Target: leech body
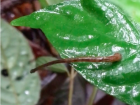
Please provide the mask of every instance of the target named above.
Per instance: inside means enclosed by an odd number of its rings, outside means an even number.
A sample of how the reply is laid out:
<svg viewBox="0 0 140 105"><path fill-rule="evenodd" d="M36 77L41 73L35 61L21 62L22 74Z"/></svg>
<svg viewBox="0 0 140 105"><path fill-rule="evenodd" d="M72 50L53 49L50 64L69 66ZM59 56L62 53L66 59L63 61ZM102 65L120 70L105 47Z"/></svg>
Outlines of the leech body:
<svg viewBox="0 0 140 105"><path fill-rule="evenodd" d="M80 62L114 62L122 60L120 59L122 58L120 53L115 53L114 55L105 57L86 57L72 58L65 59L55 60L56 61L49 62L40 66L36 68L31 70L30 72L33 73L38 70L40 70L45 67L55 64L60 63L65 63Z"/></svg>

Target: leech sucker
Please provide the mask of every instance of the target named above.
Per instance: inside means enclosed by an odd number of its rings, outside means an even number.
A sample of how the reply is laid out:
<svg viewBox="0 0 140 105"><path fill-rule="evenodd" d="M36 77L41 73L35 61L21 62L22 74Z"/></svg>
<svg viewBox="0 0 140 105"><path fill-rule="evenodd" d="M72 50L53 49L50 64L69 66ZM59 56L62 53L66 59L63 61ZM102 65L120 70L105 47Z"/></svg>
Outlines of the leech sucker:
<svg viewBox="0 0 140 105"><path fill-rule="evenodd" d="M72 58L62 59L49 62L40 66L36 68L31 70L30 73L34 73L35 71L40 70L45 67L55 64L60 63L65 63L80 62L116 62L121 60L121 58L122 58L120 53L115 53L115 54L111 56L101 57L86 57Z"/></svg>

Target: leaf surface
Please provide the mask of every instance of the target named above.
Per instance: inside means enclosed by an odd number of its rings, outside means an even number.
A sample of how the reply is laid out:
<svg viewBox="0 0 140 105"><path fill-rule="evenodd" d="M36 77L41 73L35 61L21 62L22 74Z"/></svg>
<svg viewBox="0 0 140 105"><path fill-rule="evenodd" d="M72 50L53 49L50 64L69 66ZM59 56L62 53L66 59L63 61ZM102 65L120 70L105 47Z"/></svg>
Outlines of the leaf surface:
<svg viewBox="0 0 140 105"><path fill-rule="evenodd" d="M0 58L1 65L0 63L1 71L1 87L0 85L1 91L1 104L4 105L35 105L37 102L39 98L40 90L40 81L39 77L36 73L32 75L30 74L29 73L30 70L35 67L35 62L31 63L27 63L34 58L28 43L21 33L7 23L3 20L1 20L2 24L1 29L1 60Z"/></svg>
<svg viewBox="0 0 140 105"><path fill-rule="evenodd" d="M140 24L140 0L109 0L112 2L118 5L131 16L134 20Z"/></svg>
<svg viewBox="0 0 140 105"><path fill-rule="evenodd" d="M47 0L49 5L57 4L65 0Z"/></svg>
<svg viewBox="0 0 140 105"><path fill-rule="evenodd" d="M57 4L65 0L39 0L41 7L44 8L48 6L49 5Z"/></svg>
<svg viewBox="0 0 140 105"><path fill-rule="evenodd" d="M52 44L60 54L62 58L70 58L88 56L107 56L112 55L118 51L122 56L122 60L120 62L112 63L88 63L84 62L78 63L72 63L72 66L87 80L91 83L96 85L99 88L131 105L139 105L140 103L140 43L140 28L134 23L128 17L122 10L113 4L107 1L101 0L78 0L76 1L69 1L61 3L57 5L53 5L24 17L18 19L13 21L12 24L18 26L28 26L34 28L40 28L45 33L47 38L49 39Z"/></svg>

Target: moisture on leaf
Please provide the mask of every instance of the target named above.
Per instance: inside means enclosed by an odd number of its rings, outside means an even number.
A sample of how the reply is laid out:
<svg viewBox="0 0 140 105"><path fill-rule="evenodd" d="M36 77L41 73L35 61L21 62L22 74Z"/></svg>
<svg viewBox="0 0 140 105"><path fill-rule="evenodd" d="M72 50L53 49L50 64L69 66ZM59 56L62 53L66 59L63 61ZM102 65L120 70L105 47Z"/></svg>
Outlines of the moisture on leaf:
<svg viewBox="0 0 140 105"><path fill-rule="evenodd" d="M21 33L7 23L3 20L1 20L2 24L1 29L1 56L0 63L1 71L0 69L1 75L1 86L0 84L1 92L1 104L4 105L35 105L37 102L39 98L40 90L40 83L39 76L36 74L30 75L29 73L30 69L34 68L35 66L35 62L33 62L29 64L28 62L34 58L28 43Z"/></svg>
<svg viewBox="0 0 140 105"><path fill-rule="evenodd" d="M49 8L42 9L27 16L19 18L19 19L12 21L12 25L19 26L26 26L34 28L40 28L45 34L52 44L60 54L61 58L71 58L87 56L107 56L112 55L115 53L119 53L122 55L122 59L120 62L112 63L88 63L84 62L78 63L72 63L72 66L87 80L91 83L95 85L99 88L112 95L124 101L129 104L134 105L139 105L140 103L140 43L140 32L139 28L135 24L120 8L111 3L107 1L101 0L78 0L74 1L69 1L61 3L57 5L53 5L48 7Z"/></svg>

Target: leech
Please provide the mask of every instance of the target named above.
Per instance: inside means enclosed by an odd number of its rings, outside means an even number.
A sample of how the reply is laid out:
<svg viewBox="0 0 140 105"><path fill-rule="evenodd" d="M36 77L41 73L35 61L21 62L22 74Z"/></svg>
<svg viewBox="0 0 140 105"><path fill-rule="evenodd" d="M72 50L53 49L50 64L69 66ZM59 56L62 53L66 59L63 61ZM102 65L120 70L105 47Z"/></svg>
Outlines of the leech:
<svg viewBox="0 0 140 105"><path fill-rule="evenodd" d="M40 66L36 68L31 70L30 73L34 73L36 71L40 70L45 67L55 64L60 63L65 63L80 62L116 62L121 60L121 58L122 58L120 53L115 53L115 54L111 56L101 57L86 57L72 58L62 59L49 62Z"/></svg>

